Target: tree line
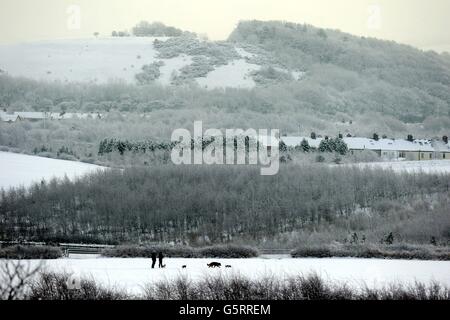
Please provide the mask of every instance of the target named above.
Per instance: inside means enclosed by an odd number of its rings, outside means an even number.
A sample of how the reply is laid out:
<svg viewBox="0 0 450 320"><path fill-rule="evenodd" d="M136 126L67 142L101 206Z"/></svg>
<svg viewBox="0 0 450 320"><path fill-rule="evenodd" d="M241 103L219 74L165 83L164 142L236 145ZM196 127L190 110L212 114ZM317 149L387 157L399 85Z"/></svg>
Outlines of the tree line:
<svg viewBox="0 0 450 320"><path fill-rule="evenodd" d="M399 201L415 196L426 196L449 191L450 175L400 174L389 171L349 167L332 168L322 165L290 165L282 166L278 175L270 177L259 176L259 168L251 166L183 166L165 165L148 168L135 168L103 171L72 181L68 179L39 183L28 189L19 188L0 192L0 240L18 239L51 241L108 242L171 241L187 244L227 243L237 240L260 242L310 226L317 228L324 225L337 223L343 217L352 216L356 210L365 210L384 201Z"/></svg>
<svg viewBox="0 0 450 320"><path fill-rule="evenodd" d="M152 140L138 141L132 141L113 138L107 138L100 141L99 146L98 154L103 155L114 152L118 152L121 156L127 151L137 153L137 152L146 153L147 151L152 152L157 150L170 151L178 143L177 141L167 142L157 142ZM327 137L321 141L317 149L309 146L309 142L304 138L298 146L288 148L282 140L279 141L279 148L281 152L294 151L298 151L309 152L314 151L336 153L344 155L348 152L348 147L341 137L331 138ZM215 141L216 137L210 137L206 136L196 141L191 138L190 147L193 151L197 144L201 145L202 151L210 144ZM261 147L259 141L251 141L252 139L248 136L242 137L245 149L248 153L251 143L255 146L257 151ZM234 151L238 148L238 137L232 138L231 140L224 137L222 137L224 149L229 142L233 144ZM58 151L70 154L70 152L67 147L63 147Z"/></svg>

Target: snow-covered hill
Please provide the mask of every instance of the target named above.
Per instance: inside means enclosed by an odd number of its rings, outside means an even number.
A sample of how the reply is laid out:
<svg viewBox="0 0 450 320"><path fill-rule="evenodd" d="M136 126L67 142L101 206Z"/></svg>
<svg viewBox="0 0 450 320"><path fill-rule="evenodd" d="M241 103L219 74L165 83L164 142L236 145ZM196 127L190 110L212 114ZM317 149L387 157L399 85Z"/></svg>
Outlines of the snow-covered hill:
<svg viewBox="0 0 450 320"><path fill-rule="evenodd" d="M52 178L65 178L63 177L73 178L87 173L97 171L105 168L95 165L72 161L53 159L14 153L4 152L0 152L0 188L8 189L9 187L29 186L33 183L44 180L48 181Z"/></svg>
<svg viewBox="0 0 450 320"><path fill-rule="evenodd" d="M134 81L134 76L144 64L152 63L157 52L153 48L152 42L155 38L122 37L124 38L101 38L43 41L0 46L0 68L13 76L21 76L34 79L51 81L58 80L63 82L67 81L86 82L105 82L109 80L122 79L128 82ZM180 63L174 62L176 68Z"/></svg>
<svg viewBox="0 0 450 320"><path fill-rule="evenodd" d="M68 82L84 82L103 83L113 80L121 80L131 83L135 82L135 75L141 71L143 66L159 61L164 62L159 69L160 75L155 81L165 85L170 85L174 74L179 74L182 68L192 64L193 55L183 54L166 59L159 58L158 53L153 44L154 40L167 41L168 37L106 37L98 38L42 41L0 46L0 71L13 76L20 76L38 80ZM237 55L242 58L231 59L224 65L217 65L203 77L194 77L195 81L202 87L209 89L230 87L239 88L251 88L256 85L250 73L258 70L263 66L246 61L254 55L239 47L235 47ZM298 78L298 71L291 71L293 78ZM200 51L197 56L203 56Z"/></svg>

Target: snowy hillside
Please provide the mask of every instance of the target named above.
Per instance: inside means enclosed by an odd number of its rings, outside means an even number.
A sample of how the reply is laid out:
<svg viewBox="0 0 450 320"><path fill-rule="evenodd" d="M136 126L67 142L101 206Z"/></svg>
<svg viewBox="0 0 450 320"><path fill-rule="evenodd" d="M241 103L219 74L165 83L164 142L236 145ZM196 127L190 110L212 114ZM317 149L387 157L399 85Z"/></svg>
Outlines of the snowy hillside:
<svg viewBox="0 0 450 320"><path fill-rule="evenodd" d="M54 177L59 178L63 178L66 174L68 178L72 178L104 168L102 167L90 164L72 161L52 159L28 155L4 152L0 152L0 188L8 189L10 187L28 186L35 182L40 182L43 178L47 181Z"/></svg>
<svg viewBox="0 0 450 320"><path fill-rule="evenodd" d="M243 59L237 59L239 60L234 60L230 63L226 65L217 67L216 69L208 73L206 77L201 78L197 78L197 82L198 82L200 86L209 89L224 87L251 88L255 86L254 80L249 76L249 72L256 70L259 70L260 66L253 64L248 63Z"/></svg>
<svg viewBox="0 0 450 320"><path fill-rule="evenodd" d="M99 38L43 41L0 46L0 72L6 73L13 76L21 76L38 80L69 82L86 82L103 83L113 80L123 80L132 84L136 81L135 75L142 71L142 66L162 61L156 81L164 85L170 85L174 75L182 73L184 67L192 65L192 55L182 53L169 58L161 58L158 51L153 45L155 39L162 42L167 41L168 37L107 37ZM224 65L214 65L210 71L203 76L193 77L200 86L208 89L229 87L242 88L251 88L255 86L255 82L252 78L251 72L259 70L261 65L250 63L246 60L255 56L241 48L235 47L236 59L231 59ZM298 71L291 71L293 79L298 79ZM194 57L204 57L201 49Z"/></svg>
<svg viewBox="0 0 450 320"><path fill-rule="evenodd" d="M146 38L124 37L122 38L102 38L43 41L0 46L0 69L14 76L21 76L39 80L45 80L50 81L105 82L109 80L122 79L128 82L134 81L134 76L144 64L151 63L156 53L151 42L156 38ZM178 61L174 61L174 65L178 66Z"/></svg>

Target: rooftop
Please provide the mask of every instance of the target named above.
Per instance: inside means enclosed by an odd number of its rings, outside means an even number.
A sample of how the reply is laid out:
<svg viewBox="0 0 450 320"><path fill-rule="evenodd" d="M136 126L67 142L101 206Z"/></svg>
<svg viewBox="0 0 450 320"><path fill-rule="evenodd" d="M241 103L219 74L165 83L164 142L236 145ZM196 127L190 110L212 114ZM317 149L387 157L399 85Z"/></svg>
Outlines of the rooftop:
<svg viewBox="0 0 450 320"><path fill-rule="evenodd" d="M439 150L435 150L434 143L432 140L420 139L410 141L403 139L382 139L376 140L368 138L358 137L346 137L342 139L347 145L349 149L356 150L372 150L377 151L381 150L390 151L418 151L431 152L435 151L450 150L448 144L442 144ZM294 147L299 145L305 139L309 144L312 147L318 148L323 138L312 139L311 137L295 136L285 136L280 138L288 147Z"/></svg>

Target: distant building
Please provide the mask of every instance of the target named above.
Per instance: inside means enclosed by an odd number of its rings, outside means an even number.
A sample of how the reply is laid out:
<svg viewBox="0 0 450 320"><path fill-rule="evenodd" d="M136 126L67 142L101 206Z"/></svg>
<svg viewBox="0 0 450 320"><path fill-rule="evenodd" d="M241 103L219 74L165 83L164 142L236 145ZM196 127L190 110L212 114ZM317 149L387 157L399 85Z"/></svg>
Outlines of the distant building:
<svg viewBox="0 0 450 320"><path fill-rule="evenodd" d="M0 112L0 120L3 122L11 123L22 120L21 119L21 117L17 115L13 114L8 114L4 112Z"/></svg>
<svg viewBox="0 0 450 320"><path fill-rule="evenodd" d="M368 150L375 152L379 156L384 159L402 159L414 161L438 159L450 159L450 148L449 144L442 141L434 141L423 139L418 139L410 141L403 139L383 139L375 140L370 138L354 137L345 137L342 139L347 145L348 149L351 154ZM303 140L307 141L310 147L314 148L318 148L323 138L318 137L314 139L310 137L285 136L280 138L288 147L293 148L300 145Z"/></svg>
<svg viewBox="0 0 450 320"><path fill-rule="evenodd" d="M299 136L301 137L293 136L285 136L280 139L285 143L287 147L291 147L293 148L300 145L303 140L307 141L310 147L314 148L318 148L322 139L323 138L317 138L305 137Z"/></svg>
<svg viewBox="0 0 450 320"><path fill-rule="evenodd" d="M433 141L433 146L435 150L435 157L436 159L445 160L450 160L450 146L448 140L449 139L444 139L441 141Z"/></svg>
<svg viewBox="0 0 450 320"><path fill-rule="evenodd" d="M39 120L43 120L47 118L48 116L46 112L14 112L14 115L16 115L20 116L21 119L26 120L30 120L34 121Z"/></svg>
<svg viewBox="0 0 450 320"><path fill-rule="evenodd" d="M427 140L416 140L410 141L402 139L383 139L375 140L367 138L351 137L343 139L351 153L366 150L371 150L378 154L381 158L386 159L424 160L430 160L434 158L434 149L431 145L431 142Z"/></svg>
<svg viewBox="0 0 450 320"><path fill-rule="evenodd" d="M24 112L16 112L12 113L0 112L0 116L2 121L6 121L3 119L8 119L8 122L14 122L18 119L23 120L35 121L44 120L57 120L80 119L102 119L103 115L99 113L67 113L63 112L59 113L53 112L28 112L22 111Z"/></svg>

